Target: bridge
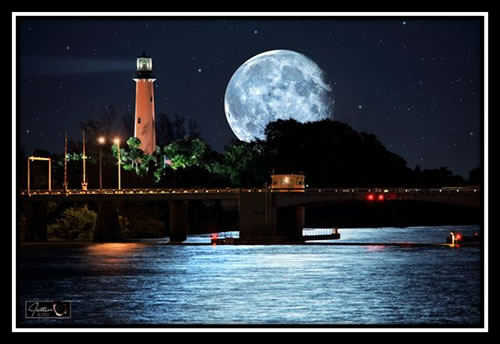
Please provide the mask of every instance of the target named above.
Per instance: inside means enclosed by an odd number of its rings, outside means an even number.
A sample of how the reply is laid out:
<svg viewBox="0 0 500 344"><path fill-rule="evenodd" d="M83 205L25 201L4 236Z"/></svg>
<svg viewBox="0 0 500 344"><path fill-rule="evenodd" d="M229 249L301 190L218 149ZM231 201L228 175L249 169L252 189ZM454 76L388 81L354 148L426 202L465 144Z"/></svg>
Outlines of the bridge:
<svg viewBox="0 0 500 344"><path fill-rule="evenodd" d="M143 202L152 201L168 201L169 209L170 240L174 242L185 241L188 230L188 205L190 201L215 200L220 202L223 208L238 210L240 239L249 242L303 241L302 232L305 222L305 207L310 206L351 202L373 202L410 201L429 202L479 208L482 201L482 194L479 188L458 188L421 189L409 188L325 188L287 189L255 188L195 188L101 189L82 190L78 189L60 190L39 190L21 191L20 200L30 203L30 212L26 226L27 240L34 241L46 241L47 223L47 202L97 202L99 206L93 241L116 241L121 239L116 202L131 201Z"/></svg>

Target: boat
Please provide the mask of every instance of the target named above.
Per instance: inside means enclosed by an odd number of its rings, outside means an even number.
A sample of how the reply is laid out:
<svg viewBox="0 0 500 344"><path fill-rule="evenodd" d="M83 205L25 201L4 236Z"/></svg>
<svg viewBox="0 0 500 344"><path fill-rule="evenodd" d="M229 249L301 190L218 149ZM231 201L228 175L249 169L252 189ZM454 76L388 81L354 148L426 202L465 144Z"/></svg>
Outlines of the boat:
<svg viewBox="0 0 500 344"><path fill-rule="evenodd" d="M480 233L477 231L469 231L465 232L459 231L452 231L447 239L447 243L451 244L452 246L471 245L477 245L480 243L481 239Z"/></svg>

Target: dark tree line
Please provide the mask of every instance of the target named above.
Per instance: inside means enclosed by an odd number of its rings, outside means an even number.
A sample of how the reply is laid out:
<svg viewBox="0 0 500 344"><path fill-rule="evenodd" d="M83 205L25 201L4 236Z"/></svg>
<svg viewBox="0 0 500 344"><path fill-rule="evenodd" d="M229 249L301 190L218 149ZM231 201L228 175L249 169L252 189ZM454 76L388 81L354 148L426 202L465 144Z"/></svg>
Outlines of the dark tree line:
<svg viewBox="0 0 500 344"><path fill-rule="evenodd" d="M248 143L235 140L221 152L214 151L200 136L198 124L192 119L176 115L172 118L161 113L156 116L157 149L152 156L144 156L138 148L138 139L127 139L126 128L116 131L113 126L115 115L112 106L100 121L90 120L80 124L86 133L87 165L89 188L98 188L98 158L99 146L96 138L103 135L109 138L119 134L122 138L122 187L226 187L261 187L270 182L270 174L275 173L304 173L309 187L396 187L400 186L428 188L446 186L481 185L481 168L472 169L467 180L444 167L433 169L409 168L403 158L387 150L374 134L358 132L345 123L329 120L302 124L293 120L279 120L268 125L265 132L266 139ZM117 148L108 143L101 147L103 154L103 179L105 188L116 187L117 171ZM70 188L79 188L81 181L81 140L72 139L70 147L71 158L68 163ZM63 172L63 154L50 154L44 151L36 151L35 156L53 156L53 188L62 188ZM38 165L33 167L32 185L42 187L47 184L46 166ZM26 154L18 151L21 172L26 169Z"/></svg>
<svg viewBox="0 0 500 344"><path fill-rule="evenodd" d="M199 137L201 132L199 126L195 120L190 117L189 116L186 124L185 117L175 114L172 119L165 113L158 113L155 118L156 123L156 137L158 146L162 147L176 140L182 139L187 136L194 137Z"/></svg>

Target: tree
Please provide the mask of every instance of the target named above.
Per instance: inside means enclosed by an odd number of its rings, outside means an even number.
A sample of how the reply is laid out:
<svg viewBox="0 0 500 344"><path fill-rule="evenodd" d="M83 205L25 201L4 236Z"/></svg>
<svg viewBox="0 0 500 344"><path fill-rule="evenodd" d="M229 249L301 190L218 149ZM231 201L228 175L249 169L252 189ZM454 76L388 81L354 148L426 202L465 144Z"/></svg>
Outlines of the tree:
<svg viewBox="0 0 500 344"><path fill-rule="evenodd" d="M240 186L255 186L259 179L257 172L258 160L261 156L261 152L259 151L258 144L239 141L235 141L230 145L226 146L222 156L222 161L213 160L209 168L212 173L228 179L233 185Z"/></svg>
<svg viewBox="0 0 500 344"><path fill-rule="evenodd" d="M186 128L185 117L175 114L173 122L166 113L159 113L156 117L156 128L157 144L161 147L165 146L170 143L176 140L182 139L187 135L194 137L199 137L201 132L198 123L192 118L188 116L187 128L186 132Z"/></svg>
<svg viewBox="0 0 500 344"><path fill-rule="evenodd" d="M416 176L417 178L417 185L421 187L430 188L428 187L434 188L446 186L458 186L463 185L464 181L463 177L456 175L446 167L441 167L438 169L426 169L422 170L420 174Z"/></svg>
<svg viewBox="0 0 500 344"><path fill-rule="evenodd" d="M476 167L469 172L468 183L470 185L481 185L482 175L481 169L480 167Z"/></svg>
<svg viewBox="0 0 500 344"><path fill-rule="evenodd" d="M174 140L174 129L173 124L166 113L160 113L155 117L156 131L156 138L157 144L161 147L165 146L170 143Z"/></svg>
<svg viewBox="0 0 500 344"><path fill-rule="evenodd" d="M280 120L269 123L265 130L266 140L262 142L263 154L273 170L277 173L296 173L303 172L306 176L307 185L315 186L382 186L390 186L401 185L404 179L411 175L411 171L406 165L406 161L394 153L387 151L375 135L363 132L359 133L345 123L331 120L324 120L315 122L301 123L294 120Z"/></svg>
<svg viewBox="0 0 500 344"><path fill-rule="evenodd" d="M188 119L188 135L192 137L199 137L201 132L198 124L195 120L190 117Z"/></svg>
<svg viewBox="0 0 500 344"><path fill-rule="evenodd" d="M161 151L158 146L152 155L144 154L144 152L139 148L141 143L140 139L131 136L127 141L127 147L120 147L120 156L121 162L125 171L133 171L137 176L142 177L146 176L152 171L155 182L159 182L163 171L163 167L161 163ZM112 154L118 162L118 147L116 144L112 146Z"/></svg>
<svg viewBox="0 0 500 344"><path fill-rule="evenodd" d="M186 134L185 125L185 118L176 114L175 115L174 121L173 123L175 139L179 139L183 138Z"/></svg>
<svg viewBox="0 0 500 344"><path fill-rule="evenodd" d="M88 209L87 205L70 207L64 210L62 215L55 223L48 226L47 232L49 239L56 240L78 240L87 241L91 240L97 216L96 212Z"/></svg>
<svg viewBox="0 0 500 344"><path fill-rule="evenodd" d="M187 137L186 138L175 141L164 147L164 152L167 159L171 161L169 164L172 169L176 170L180 168L184 168L194 166L206 168L208 162L207 158L211 150L207 143L199 137Z"/></svg>

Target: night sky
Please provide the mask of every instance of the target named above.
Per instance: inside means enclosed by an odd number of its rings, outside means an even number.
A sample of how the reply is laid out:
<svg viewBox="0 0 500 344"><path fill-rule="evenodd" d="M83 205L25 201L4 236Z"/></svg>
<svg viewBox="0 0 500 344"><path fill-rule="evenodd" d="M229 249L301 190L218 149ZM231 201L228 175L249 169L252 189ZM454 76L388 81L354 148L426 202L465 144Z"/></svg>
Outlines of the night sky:
<svg viewBox="0 0 500 344"><path fill-rule="evenodd" d="M406 159L409 167L436 168L447 166L454 172L466 177L471 169L480 165L482 82L482 23L480 19L440 18L430 19L406 17L384 18L295 18L273 19L204 18L196 19L168 17L127 19L111 18L94 19L18 17L17 43L18 61L18 133L21 143L29 154L38 148L61 153L64 149L64 132L77 141L81 135L79 123L88 119L98 119L112 106L120 118L126 112L133 122L135 98L134 76L136 59L144 49L153 59L153 68L157 80L155 92L156 113L178 114L198 121L202 136L211 146L219 151L235 137L228 125L224 111L224 94L229 80L238 67L250 58L262 52L277 49L293 50L306 55L317 63L329 78L335 98L334 120L345 122L357 130L374 133L388 149Z"/></svg>

